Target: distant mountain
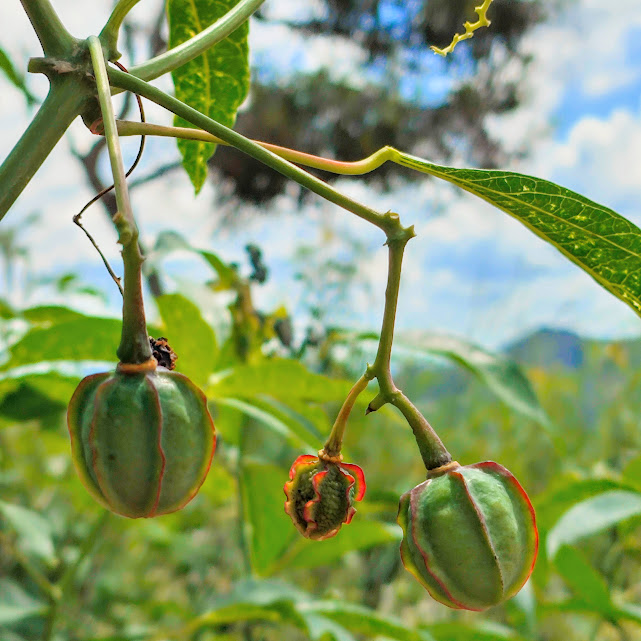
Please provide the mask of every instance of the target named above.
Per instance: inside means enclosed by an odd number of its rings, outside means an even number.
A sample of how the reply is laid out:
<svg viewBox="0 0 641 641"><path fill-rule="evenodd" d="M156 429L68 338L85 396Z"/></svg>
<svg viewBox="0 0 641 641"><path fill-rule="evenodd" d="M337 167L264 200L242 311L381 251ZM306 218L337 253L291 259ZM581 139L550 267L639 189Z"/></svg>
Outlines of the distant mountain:
<svg viewBox="0 0 641 641"><path fill-rule="evenodd" d="M510 344L503 352L526 368L533 367L548 369L557 365L570 369L577 369L583 367L590 369L601 369L596 363L609 351L612 358L616 350L631 367L638 367L641 363L641 339L630 339L615 341L584 338L568 330L542 328Z"/></svg>
<svg viewBox="0 0 641 641"><path fill-rule="evenodd" d="M526 367L537 367L546 368L558 364L571 369L580 368L584 364L585 356L585 346L586 340L570 331L547 328L542 328L522 338L508 346L505 351L507 355Z"/></svg>

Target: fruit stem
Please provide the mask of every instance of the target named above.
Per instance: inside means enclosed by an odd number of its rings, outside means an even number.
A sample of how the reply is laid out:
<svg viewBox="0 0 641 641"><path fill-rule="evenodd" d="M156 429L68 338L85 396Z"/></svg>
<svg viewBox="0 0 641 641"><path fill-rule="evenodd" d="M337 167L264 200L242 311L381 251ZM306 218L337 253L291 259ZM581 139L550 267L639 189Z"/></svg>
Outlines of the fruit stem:
<svg viewBox="0 0 641 641"><path fill-rule="evenodd" d="M400 390L397 390L390 402L401 411L413 431L419 450L427 471L446 465L452 461L452 457L432 427L422 414Z"/></svg>
<svg viewBox="0 0 641 641"><path fill-rule="evenodd" d="M112 219L119 233L119 241L122 245L122 254L124 270L123 317L121 341L116 354L122 363L139 364L148 361L152 356L147 332L142 290L142 268L143 258L138 245L138 230L131 207L111 97L111 92L101 43L97 37L91 36L88 41L94 72L113 177L118 210Z"/></svg>
<svg viewBox="0 0 641 641"><path fill-rule="evenodd" d="M376 377L380 391L376 398L368 405L367 413L375 411L387 403L391 403L401 411L412 429L422 458L428 471L448 463L453 459L436 433L422 414L396 386L393 380L390 366L396 314L400 284L403 257L406 244L415 235L413 227L403 228L399 219L396 231L387 235L388 255L388 272L383 319L376 358L373 365L369 367L367 373L371 378Z"/></svg>
<svg viewBox="0 0 641 641"><path fill-rule="evenodd" d="M338 414L331 431L322 451L329 457L336 457L340 455L342 443L347 421L355 403L358 397L367 387L372 378L368 370L353 386L345 400Z"/></svg>

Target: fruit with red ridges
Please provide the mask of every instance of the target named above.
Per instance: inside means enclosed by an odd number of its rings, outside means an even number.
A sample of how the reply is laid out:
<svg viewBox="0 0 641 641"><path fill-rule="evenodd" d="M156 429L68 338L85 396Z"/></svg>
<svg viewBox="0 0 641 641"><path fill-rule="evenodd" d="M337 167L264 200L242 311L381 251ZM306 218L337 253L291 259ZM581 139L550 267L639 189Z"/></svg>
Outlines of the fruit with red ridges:
<svg viewBox="0 0 641 641"><path fill-rule="evenodd" d="M401 556L405 566L436 600L452 608L475 610L484 610L512 597L520 590L532 572L538 551L538 535L533 507L526 493L513 475L501 465L489 461L466 466L453 462L428 473L428 479L401 497L398 518L404 534L401 546Z"/></svg>
<svg viewBox="0 0 641 641"><path fill-rule="evenodd" d="M216 440L215 429L204 394L184 375L156 366L155 359L140 365L119 365L116 371L92 375L82 380L73 395L68 410L68 425L71 438L72 456L80 478L92 496L104 506L118 514L132 518L151 517L179 510L194 497L207 475L215 449Z"/></svg>

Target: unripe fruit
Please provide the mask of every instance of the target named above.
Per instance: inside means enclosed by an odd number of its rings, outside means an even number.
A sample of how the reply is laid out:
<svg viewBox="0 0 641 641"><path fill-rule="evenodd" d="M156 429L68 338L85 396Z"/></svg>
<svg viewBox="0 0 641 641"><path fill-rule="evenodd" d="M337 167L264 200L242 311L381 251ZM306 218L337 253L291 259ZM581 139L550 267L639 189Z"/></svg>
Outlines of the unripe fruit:
<svg viewBox="0 0 641 641"><path fill-rule="evenodd" d="M336 535L343 523L350 523L356 511L352 504L362 499L365 493L366 487L363 471L359 466L330 460L308 455L303 455L298 457L291 467L289 475L290 480L284 486L286 497L285 510L301 534L307 538L315 540L323 540Z"/></svg>
<svg viewBox="0 0 641 641"><path fill-rule="evenodd" d="M203 392L184 375L156 366L156 360L140 365L119 365L115 371L88 376L80 382L70 402L67 416L74 462L81 480L95 499L113 512L132 518L157 516L181 509L194 497L207 475L215 449L216 439L214 426Z"/></svg>
<svg viewBox="0 0 641 641"><path fill-rule="evenodd" d="M436 600L452 608L481 611L516 595L531 574L538 552L538 536L533 508L527 495L514 476L501 465L489 461L467 466L451 463L428 473L428 479L401 497L398 518L404 533L400 555L405 566Z"/></svg>

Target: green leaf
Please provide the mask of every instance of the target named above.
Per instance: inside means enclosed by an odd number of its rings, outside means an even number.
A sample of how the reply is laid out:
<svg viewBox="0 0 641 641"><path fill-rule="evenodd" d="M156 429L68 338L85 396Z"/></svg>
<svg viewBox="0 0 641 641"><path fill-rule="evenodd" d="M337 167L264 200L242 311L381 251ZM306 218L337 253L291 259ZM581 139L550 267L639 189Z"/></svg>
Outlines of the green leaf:
<svg viewBox="0 0 641 641"><path fill-rule="evenodd" d="M68 321L88 318L83 314L75 310L62 306L38 306L23 310L21 314L25 319L34 324L40 324L53 325Z"/></svg>
<svg viewBox="0 0 641 641"><path fill-rule="evenodd" d="M176 364L176 370L184 374L200 386L204 386L214 368L217 352L216 338L213 330L202 317L198 308L190 301L179 294L169 294L158 297L156 301L166 330L166 338L178 357Z"/></svg>
<svg viewBox="0 0 641 641"><path fill-rule="evenodd" d="M571 544L585 537L595 534L629 519L641 516L641 493L619 490L613 490L595 496L576 504L565 513L548 533L547 540L547 556L552 559L563 544Z"/></svg>
<svg viewBox="0 0 641 641"><path fill-rule="evenodd" d="M551 423L525 374L517 363L503 355L492 353L470 342L455 337L429 334L422 332L412 332L399 335L396 341L397 345L411 350L415 353L422 353L444 357L467 369L477 377L509 407L551 430Z"/></svg>
<svg viewBox="0 0 641 641"><path fill-rule="evenodd" d="M192 252L204 259L207 264L212 268L219 278L219 283L224 288L228 288L231 284L237 280L237 274L233 267L228 265L215 254L209 251L196 248L190 244L181 235L174 231L166 231L159 234L156 240L153 252L149 258L152 262L156 261L175 251L182 250Z"/></svg>
<svg viewBox="0 0 641 641"><path fill-rule="evenodd" d="M472 624L457 622L440 623L427 626L427 630L431 633L436 641L525 641L523 637L514 630L503 625L490 621L482 621L477 624Z"/></svg>
<svg viewBox="0 0 641 641"><path fill-rule="evenodd" d="M116 353L120 340L122 323L116 319L87 317L59 323L47 328L34 328L10 348L10 359L0 368L4 370L17 366L43 362L68 360L75 361L102 361L113 362L117 361Z"/></svg>
<svg viewBox="0 0 641 641"><path fill-rule="evenodd" d="M269 569L289 547L292 541L299 535L284 510L285 495L283 489L284 484L288 479L287 472L274 465L245 458L241 463L240 478L245 526L244 530L245 538L249 548L252 567L257 574L263 576L269 574Z"/></svg>
<svg viewBox="0 0 641 641"><path fill-rule="evenodd" d="M233 126L238 108L245 98L249 88L248 37L248 24L244 23L230 35L203 54L172 72L176 97L211 118L229 127ZM238 0L167 0L167 11L170 29L169 38L169 48L175 47L197 34L224 15L237 4ZM201 190L207 175L207 161L215 150L215 144L198 141L178 140L178 147L183 159L183 164L197 193ZM175 117L175 126L192 127L190 123Z"/></svg>
<svg viewBox="0 0 641 641"><path fill-rule="evenodd" d="M362 519L357 512L352 523L343 526L337 535L324 541L313 541L306 539L298 534L296 539L271 571L276 572L288 567L298 569L325 566L335 562L347 553L402 540L402 531L398 526L376 521Z"/></svg>
<svg viewBox="0 0 641 641"><path fill-rule="evenodd" d="M226 406L236 409L258 421L279 435L283 437L294 446L299 448L303 445L313 452L314 448L308 441L310 434L306 432L305 428L301 426L295 427L293 421L282 421L283 416L265 404L262 408L260 403L256 401L245 401L233 398L220 398L215 400L215 404Z"/></svg>
<svg viewBox="0 0 641 641"><path fill-rule="evenodd" d="M637 314L641 315L641 229L628 220L608 208L594 202L575 192L548 181L516 173L498 170L459 169L435 165L413 156L399 152L399 164L447 181L485 200L518 220L537 235L557 248L560 252L586 272L608 291L629 305Z"/></svg>
<svg viewBox="0 0 641 641"><path fill-rule="evenodd" d="M302 612L318 614L339 624L351 632L364 635L367 639L380 636L401 641L431 641L432 637L428 632L413 630L401 621L393 617L382 615L371 609L348 603L344 601L329 600L327 601L314 601L307 604L302 604L298 607Z"/></svg>
<svg viewBox="0 0 641 641"><path fill-rule="evenodd" d="M12 580L11 579L0 579L0 593L1 597L0 608L0 626L11 625L32 617L44 615L48 609L47 605L37 600L25 591L19 584Z"/></svg>
<svg viewBox="0 0 641 641"><path fill-rule="evenodd" d="M54 547L49 523L37 513L21 506L15 505L0 501L0 514L17 534L18 538L18 544L25 554L32 555L48 562L55 561Z"/></svg>
<svg viewBox="0 0 641 641"><path fill-rule="evenodd" d="M351 388L351 383L332 379L310 372L299 361L280 359L272 359L253 366L241 365L225 372L209 386L208 396L221 397L254 398L252 397L268 396L286 403L290 398L319 403L343 400Z"/></svg>
<svg viewBox="0 0 641 641"><path fill-rule="evenodd" d="M28 105L35 103L35 98L27 88L23 76L19 74L12 62L4 50L0 47L0 69L12 84L23 93Z"/></svg>
<svg viewBox="0 0 641 641"><path fill-rule="evenodd" d="M548 531L560 519L562 515L574 505L585 500L608 491L615 490L636 491L633 486L613 479L603 478L576 479L572 478L561 483L556 487L552 488L542 495L537 496L534 501L537 518L537 525L540 531Z"/></svg>
<svg viewBox="0 0 641 641"><path fill-rule="evenodd" d="M211 626L215 626L248 621L265 621L275 623L289 623L302 630L307 632L307 624L291 602L283 601L277 601L265 606L248 603L237 603L219 608L202 615L191 622L190 629L195 630Z"/></svg>
<svg viewBox="0 0 641 641"><path fill-rule="evenodd" d="M605 581L600 575L589 563L584 555L578 550L567 545L562 545L556 554L555 563L557 570L567 584L578 597L590 605L594 611L599 612L605 616L611 615L613 608L610 593Z"/></svg>

